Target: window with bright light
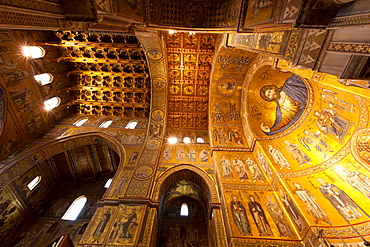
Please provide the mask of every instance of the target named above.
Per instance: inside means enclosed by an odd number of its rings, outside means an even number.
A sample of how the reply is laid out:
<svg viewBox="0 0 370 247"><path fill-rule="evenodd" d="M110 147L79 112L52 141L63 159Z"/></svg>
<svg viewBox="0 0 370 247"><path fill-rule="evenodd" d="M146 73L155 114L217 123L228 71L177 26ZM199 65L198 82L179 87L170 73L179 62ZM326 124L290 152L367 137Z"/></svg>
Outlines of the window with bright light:
<svg viewBox="0 0 370 247"><path fill-rule="evenodd" d="M22 46L24 56L29 57L34 59L38 58L42 58L45 54L45 50L42 47L38 46L24 46L23 48Z"/></svg>
<svg viewBox="0 0 370 247"><path fill-rule="evenodd" d="M110 178L110 180L109 178L104 186L104 188L109 188L112 182L112 178Z"/></svg>
<svg viewBox="0 0 370 247"><path fill-rule="evenodd" d="M103 122L99 127L103 128L107 128L112 124L113 120L107 120Z"/></svg>
<svg viewBox="0 0 370 247"><path fill-rule="evenodd" d="M169 139L168 137L168 142L169 144L173 144L177 143L177 137L170 137Z"/></svg>
<svg viewBox="0 0 370 247"><path fill-rule="evenodd" d="M183 140L184 143L190 143L191 141L190 137L184 137Z"/></svg>
<svg viewBox="0 0 370 247"><path fill-rule="evenodd" d="M41 180L41 176L36 176L29 184L28 182L28 186L29 190L33 190L39 183Z"/></svg>
<svg viewBox="0 0 370 247"><path fill-rule="evenodd" d="M61 101L59 97L54 97L50 99L49 99L44 102L44 106L46 110L50 110L58 106L59 106L59 105Z"/></svg>
<svg viewBox="0 0 370 247"><path fill-rule="evenodd" d="M74 126L79 126L77 127L82 126L86 121L87 123L88 118L82 118L73 123Z"/></svg>
<svg viewBox="0 0 370 247"><path fill-rule="evenodd" d="M126 126L125 129L135 129L138 122L136 120L132 120L134 121L130 121Z"/></svg>
<svg viewBox="0 0 370 247"><path fill-rule="evenodd" d="M180 212L180 216L188 216L189 212L188 211L188 205L185 203L184 202L181 206Z"/></svg>
<svg viewBox="0 0 370 247"><path fill-rule="evenodd" d="M75 220L78 216L82 210L87 201L87 197L83 195L83 196L78 197L70 206L66 212L61 219L64 220Z"/></svg>
<svg viewBox="0 0 370 247"><path fill-rule="evenodd" d="M197 137L197 143L204 143L204 139L201 137Z"/></svg>
<svg viewBox="0 0 370 247"><path fill-rule="evenodd" d="M53 79L53 76L51 74L47 73L42 73L44 74L39 74L34 76L34 79L42 85L45 85L51 83Z"/></svg>

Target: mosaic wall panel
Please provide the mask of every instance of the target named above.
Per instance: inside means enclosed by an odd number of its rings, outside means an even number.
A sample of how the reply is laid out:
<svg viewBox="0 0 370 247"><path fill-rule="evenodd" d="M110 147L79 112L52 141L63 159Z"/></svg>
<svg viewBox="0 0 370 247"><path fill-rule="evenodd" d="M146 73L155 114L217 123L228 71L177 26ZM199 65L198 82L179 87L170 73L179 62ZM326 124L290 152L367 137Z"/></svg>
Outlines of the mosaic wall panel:
<svg viewBox="0 0 370 247"><path fill-rule="evenodd" d="M128 246L134 246L136 240L138 236L138 233L141 227L143 215L145 210L145 206L135 205L121 205L118 207L108 207L98 208L94 217L87 228L85 233L80 242L80 244L111 244L111 246L119 246L123 245Z"/></svg>
<svg viewBox="0 0 370 247"><path fill-rule="evenodd" d="M231 223L232 232L232 236L237 237L252 237L254 236L283 239L293 239L297 238L294 228L291 224L287 214L284 212L282 207L272 192L255 192L249 191L249 192L238 190L224 190L225 200L228 204L228 208L227 212Z"/></svg>
<svg viewBox="0 0 370 247"><path fill-rule="evenodd" d="M282 31L278 32L255 33L241 34L228 34L228 45L231 46L248 50L249 51L255 52L259 51L265 53L280 55L284 54L291 31Z"/></svg>
<svg viewBox="0 0 370 247"><path fill-rule="evenodd" d="M252 154L253 153L247 154L239 152L227 152L217 151L215 157L217 164L217 169L221 183L233 183L239 185L259 185L267 183L266 177L266 173L261 166L260 167Z"/></svg>
<svg viewBox="0 0 370 247"><path fill-rule="evenodd" d="M0 129L4 130L0 145L0 159L4 158L11 153L16 151L21 144L39 135L44 131L51 126L51 120L49 115L39 107L43 101L51 97L50 95L56 93L54 87L57 83L62 84L66 83L66 77L62 76L56 80L48 88L38 86L33 77L34 75L54 71L62 74L66 69L63 64L58 64L53 60L59 56L53 47L44 47L46 53L44 58L34 59L29 59L23 56L19 49L25 42L32 42L36 40L47 42L47 39L44 33L36 31L20 30L21 31L4 30L0 30L0 74L0 83L3 89L1 109L2 109L1 118ZM63 114L59 116L56 114L52 117L57 121ZM68 101L68 97L64 97L62 102ZM4 100L6 97L7 103L5 109Z"/></svg>
<svg viewBox="0 0 370 247"><path fill-rule="evenodd" d="M211 139L214 147L226 148L227 147L241 147L245 148L250 146L252 141L252 136L247 133L243 135L241 111L240 106L241 108L241 86L245 76L250 66L258 54L238 50L238 53L233 50L229 50L225 48L221 48L217 54L211 88L211 97L210 112L212 118L210 122ZM249 136L246 140L245 136Z"/></svg>
<svg viewBox="0 0 370 247"><path fill-rule="evenodd" d="M247 28L254 25L267 23L272 22L276 8L278 1L274 0L269 0L267 1L249 1L246 13L245 18L243 21L243 28Z"/></svg>
<svg viewBox="0 0 370 247"><path fill-rule="evenodd" d="M290 190L294 193L294 197L306 214L309 220L324 226L348 224L349 221L352 224L367 222L369 217L369 209L368 205L369 195L366 191L370 188L367 180L369 180L369 171L358 164L354 163L352 156L348 157L337 163L335 167L316 174L309 176L304 180L296 178L284 179Z"/></svg>

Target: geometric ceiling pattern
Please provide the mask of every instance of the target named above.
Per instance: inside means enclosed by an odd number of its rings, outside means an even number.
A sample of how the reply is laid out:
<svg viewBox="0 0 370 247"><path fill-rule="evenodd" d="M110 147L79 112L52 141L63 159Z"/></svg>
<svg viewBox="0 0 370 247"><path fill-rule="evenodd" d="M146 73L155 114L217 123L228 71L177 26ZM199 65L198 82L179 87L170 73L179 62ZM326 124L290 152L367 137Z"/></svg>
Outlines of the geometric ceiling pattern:
<svg viewBox="0 0 370 247"><path fill-rule="evenodd" d="M168 101L167 126L168 130L175 129L207 130L208 124L208 104L210 77L217 35L213 34L204 34L181 32L183 33L166 34L166 42L168 62L169 81L168 88Z"/></svg>

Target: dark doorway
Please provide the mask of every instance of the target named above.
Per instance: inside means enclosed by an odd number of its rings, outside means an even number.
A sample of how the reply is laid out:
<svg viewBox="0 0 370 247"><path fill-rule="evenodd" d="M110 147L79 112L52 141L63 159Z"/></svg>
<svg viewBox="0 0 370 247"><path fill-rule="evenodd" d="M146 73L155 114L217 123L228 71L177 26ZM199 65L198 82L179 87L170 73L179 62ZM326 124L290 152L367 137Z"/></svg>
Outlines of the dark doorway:
<svg viewBox="0 0 370 247"><path fill-rule="evenodd" d="M171 186L167 191L166 197L162 201L160 225L159 228L159 234L158 247L208 247L208 229L206 207L205 201L203 197L203 191L201 187L190 180L182 179Z"/></svg>

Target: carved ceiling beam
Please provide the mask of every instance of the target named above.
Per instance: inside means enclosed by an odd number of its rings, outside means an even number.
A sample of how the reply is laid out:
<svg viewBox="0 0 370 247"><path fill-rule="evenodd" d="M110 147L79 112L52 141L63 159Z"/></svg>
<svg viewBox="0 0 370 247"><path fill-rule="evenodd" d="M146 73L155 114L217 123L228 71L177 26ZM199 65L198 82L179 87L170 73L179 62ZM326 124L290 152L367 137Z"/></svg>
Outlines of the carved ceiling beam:
<svg viewBox="0 0 370 247"><path fill-rule="evenodd" d="M86 71L78 70L69 71L67 75L88 75L92 76L96 75L107 76L113 76L117 77L119 76L130 77L128 76L135 77L144 77L142 76L148 77L148 74L144 73L126 73L126 71L123 75L122 72L114 72L96 71Z"/></svg>
<svg viewBox="0 0 370 247"><path fill-rule="evenodd" d="M71 90L83 90L96 91L113 92L121 92L126 93L124 92L145 93L149 93L150 91L150 89L146 88L138 88L134 87L126 88L120 88L104 87L100 87L82 86L74 86L69 89Z"/></svg>
<svg viewBox="0 0 370 247"><path fill-rule="evenodd" d="M119 64L143 64L143 62L139 60L130 60L112 59L102 59L96 58L78 57L60 57L59 59L58 57L58 62L64 60L62 61L69 62L75 62L94 63L100 63Z"/></svg>
<svg viewBox="0 0 370 247"><path fill-rule="evenodd" d="M142 47L138 44L131 44L121 43L123 44L117 43L104 43L98 42L100 43L94 42L86 42L68 41L62 41L56 44L54 43L51 43L51 45L64 46L83 47L87 47L106 48L122 48L127 49L131 48L135 48L137 49Z"/></svg>
<svg viewBox="0 0 370 247"><path fill-rule="evenodd" d="M97 101L99 102L91 101L77 100L73 100L72 99L71 104L77 104L94 106L109 107L115 107L134 108L147 108L149 107L149 103L136 103L132 102L128 103L121 102L119 103L109 102L105 102Z"/></svg>

